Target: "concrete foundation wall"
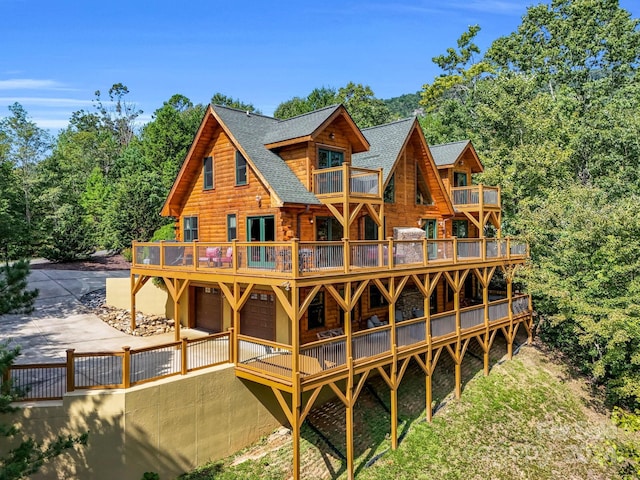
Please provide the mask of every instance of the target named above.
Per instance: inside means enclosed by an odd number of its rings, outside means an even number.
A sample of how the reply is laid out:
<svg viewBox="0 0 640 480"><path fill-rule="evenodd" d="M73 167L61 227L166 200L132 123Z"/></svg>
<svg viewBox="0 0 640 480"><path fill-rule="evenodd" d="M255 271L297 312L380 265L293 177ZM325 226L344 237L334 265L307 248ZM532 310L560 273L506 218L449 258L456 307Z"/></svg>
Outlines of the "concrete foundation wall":
<svg viewBox="0 0 640 480"><path fill-rule="evenodd" d="M170 296L166 290L153 284L153 280L149 280L136 295L136 310L141 313L152 315L163 316L170 319L174 319L174 305ZM106 304L112 307L129 310L131 306L131 286L129 278L106 278ZM189 292L185 291L180 303L180 317L182 325L186 325L188 316Z"/></svg>
<svg viewBox="0 0 640 480"><path fill-rule="evenodd" d="M233 367L227 365L192 373L185 377L173 377L126 390L74 392L65 396L63 402L49 402L22 407L13 415L23 432L41 439L53 438L57 435L76 434L89 430L88 445L64 454L46 465L34 479L108 479L139 480L146 471L159 473L161 478L173 478L209 461L223 458L241 449L286 422L271 390L263 386L237 379Z"/></svg>

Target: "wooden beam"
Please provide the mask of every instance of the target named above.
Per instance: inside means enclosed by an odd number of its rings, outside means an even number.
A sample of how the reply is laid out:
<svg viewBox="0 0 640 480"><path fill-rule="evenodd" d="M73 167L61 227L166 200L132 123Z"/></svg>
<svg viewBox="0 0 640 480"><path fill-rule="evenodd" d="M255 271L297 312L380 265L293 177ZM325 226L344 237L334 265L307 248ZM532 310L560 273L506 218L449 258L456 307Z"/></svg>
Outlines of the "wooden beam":
<svg viewBox="0 0 640 480"><path fill-rule="evenodd" d="M271 287L290 320L295 321L295 316L293 311L293 307L286 294L281 290L283 288L273 285Z"/></svg>
<svg viewBox="0 0 640 480"><path fill-rule="evenodd" d="M343 311L351 310L348 304L342 296L332 284L328 284L324 286L326 289L335 300ZM320 285L317 286L320 287Z"/></svg>

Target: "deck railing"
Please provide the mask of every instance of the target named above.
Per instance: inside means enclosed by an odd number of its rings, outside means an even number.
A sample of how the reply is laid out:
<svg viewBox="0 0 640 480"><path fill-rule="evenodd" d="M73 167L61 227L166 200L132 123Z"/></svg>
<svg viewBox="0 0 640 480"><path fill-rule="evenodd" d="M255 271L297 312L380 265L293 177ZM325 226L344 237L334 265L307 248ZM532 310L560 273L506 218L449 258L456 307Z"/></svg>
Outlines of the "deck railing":
<svg viewBox="0 0 640 480"><path fill-rule="evenodd" d="M364 197L381 198L382 193L381 188L381 170L376 170L353 167L347 163L342 165L330 168L315 170L312 172L313 182L313 192L320 197L341 197L345 196L352 197ZM348 185L349 191L345 192L345 185Z"/></svg>
<svg viewBox="0 0 640 480"><path fill-rule="evenodd" d="M40 400L61 399L65 393L76 390L95 389L125 388L174 375L184 375L191 371L230 362L231 358L231 331L194 339L190 339L138 349L123 347L122 351L112 352L76 352L72 349L67 350L66 363L55 363L19 365L12 365L8 372L8 379L17 390L22 393L21 400Z"/></svg>
<svg viewBox="0 0 640 480"><path fill-rule="evenodd" d="M85 389L125 388L174 375L184 375L193 370L233 362L232 349L237 348L238 366L261 375L269 375L286 382L293 379L293 346L239 334L235 338L231 331L200 338L137 349L124 348L118 352L97 352L83 353L67 350L67 362L29 365L13 365L8 372L8 378L16 388L24 393L23 400L38 400L61 399L66 392ZM341 335L300 346L298 366L301 377L310 378L331 370L347 369L347 335ZM356 364L389 354L392 350L392 325L383 326L355 332L350 337L353 360ZM426 343L426 317L396 322L396 346L400 349L414 347ZM457 312L449 311L429 316L431 337L435 341L457 334ZM485 323L485 305L476 305L460 309L460 331L476 329ZM487 304L489 323L509 319L509 299L503 298ZM517 317L530 312L530 296L517 294L511 301L512 315Z"/></svg>
<svg viewBox="0 0 640 480"><path fill-rule="evenodd" d="M528 243L509 238L467 239L448 238L442 239L365 241L354 240L311 242L294 240L287 242L176 242L142 243L134 242L132 263L135 270L141 273L144 269L170 271L194 271L202 273L219 273L233 275L268 275L286 277L316 276L333 271L346 274L368 269L406 269L469 262L481 262L499 259L508 260L522 260L528 257Z"/></svg>
<svg viewBox="0 0 640 480"><path fill-rule="evenodd" d="M499 187L495 187L480 185L471 185L473 186L453 187L451 190L451 199L454 206L466 207L473 206L500 207L500 191Z"/></svg>

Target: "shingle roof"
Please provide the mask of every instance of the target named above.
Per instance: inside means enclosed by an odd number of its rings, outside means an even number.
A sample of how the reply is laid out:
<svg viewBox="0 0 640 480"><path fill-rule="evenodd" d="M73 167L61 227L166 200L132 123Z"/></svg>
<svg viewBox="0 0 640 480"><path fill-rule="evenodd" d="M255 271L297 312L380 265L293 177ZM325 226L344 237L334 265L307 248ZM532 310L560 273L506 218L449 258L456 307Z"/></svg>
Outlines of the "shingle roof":
<svg viewBox="0 0 640 480"><path fill-rule="evenodd" d="M438 166L453 165L471 141L469 140L463 140L460 141L437 145L429 145L429 148L432 154L435 164Z"/></svg>
<svg viewBox="0 0 640 480"><path fill-rule="evenodd" d="M411 117L390 123L378 126L363 129L362 132L367 140L370 144L370 151L354 154L352 155L352 164L357 167L374 169L383 168L383 183L386 183L388 177L398 157L415 121L415 117Z"/></svg>
<svg viewBox="0 0 640 480"><path fill-rule="evenodd" d="M340 106L340 104L330 106L285 120L276 120L276 123L272 126L270 131L266 133L263 139L265 144L271 144L306 136L313 134Z"/></svg>
<svg viewBox="0 0 640 480"><path fill-rule="evenodd" d="M272 133L273 129L277 129L280 121L276 119L252 113L248 115L243 111L216 105L212 107L248 156L248 160L253 163L259 174L263 176L268 185L280 199L283 203L320 204L320 202L314 194L308 191L287 165L284 160L265 147L265 137Z"/></svg>

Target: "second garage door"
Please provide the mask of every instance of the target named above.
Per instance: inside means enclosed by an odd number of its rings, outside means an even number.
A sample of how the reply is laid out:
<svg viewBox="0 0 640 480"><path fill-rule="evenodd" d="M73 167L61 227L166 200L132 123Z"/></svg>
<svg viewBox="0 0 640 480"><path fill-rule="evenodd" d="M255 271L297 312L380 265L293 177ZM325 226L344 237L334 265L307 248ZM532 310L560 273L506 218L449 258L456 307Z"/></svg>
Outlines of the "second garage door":
<svg viewBox="0 0 640 480"><path fill-rule="evenodd" d="M276 333L275 327L276 323L275 316L276 312L275 301L275 295L271 292L255 292L250 294L250 297L242 309L240 315L240 333L244 335L251 336L267 340L275 341Z"/></svg>

